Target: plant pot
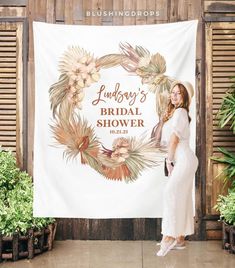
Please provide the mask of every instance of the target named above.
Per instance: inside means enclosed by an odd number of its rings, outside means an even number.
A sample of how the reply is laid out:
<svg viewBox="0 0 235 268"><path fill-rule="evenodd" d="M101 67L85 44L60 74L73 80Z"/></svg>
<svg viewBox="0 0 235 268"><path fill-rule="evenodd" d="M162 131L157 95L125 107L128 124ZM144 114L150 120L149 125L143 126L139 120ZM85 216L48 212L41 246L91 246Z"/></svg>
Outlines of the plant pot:
<svg viewBox="0 0 235 268"><path fill-rule="evenodd" d="M223 235L222 240L222 248L229 251L231 253L235 254L235 227L234 225L230 225L223 221L222 230Z"/></svg>
<svg viewBox="0 0 235 268"><path fill-rule="evenodd" d="M51 224L39 231L36 231L32 229L29 230L26 235L22 236L23 235L16 234L12 236L4 236L0 235L0 263L4 260L11 260L15 261L21 258L27 258L32 259L36 255L52 249L57 225L56 221L55 223Z"/></svg>

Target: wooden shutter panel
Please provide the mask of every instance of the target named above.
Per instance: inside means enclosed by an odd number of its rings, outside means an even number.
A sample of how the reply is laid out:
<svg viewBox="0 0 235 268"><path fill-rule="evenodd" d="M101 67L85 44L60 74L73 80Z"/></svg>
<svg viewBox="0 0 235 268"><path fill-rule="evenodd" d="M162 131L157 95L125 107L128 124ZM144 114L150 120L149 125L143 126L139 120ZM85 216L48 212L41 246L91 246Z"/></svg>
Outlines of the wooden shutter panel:
<svg viewBox="0 0 235 268"><path fill-rule="evenodd" d="M18 163L21 167L22 163L22 120L21 116L22 106L22 25L19 23L15 23L1 22L0 25L0 143L3 148L12 151L16 154Z"/></svg>
<svg viewBox="0 0 235 268"><path fill-rule="evenodd" d="M207 124L206 128L207 148L207 155L206 200L206 213L210 215L213 214L219 214L213 208L216 203L218 195L227 191L222 191L223 185L219 177L225 176L221 174L224 166L209 159L212 156L219 156L218 147L222 147L225 148L231 152L235 152L235 136L230 129L228 125L222 129L218 127L218 120L216 116L221 105L223 96L224 96L229 88L232 84L230 77L235 75L235 23L227 23L224 22L220 23L208 23L206 29L206 120Z"/></svg>
<svg viewBox="0 0 235 268"><path fill-rule="evenodd" d="M215 117L221 105L222 99L227 89L231 84L231 80L229 79L231 76L235 76L235 24L231 28L231 24L229 28L225 26L217 29L213 29L212 36L212 55L213 53L212 62L212 68L213 96L213 112L214 116L213 121L213 153L218 152L217 147L223 147L231 151L235 152L235 136L229 128L229 126L227 126L222 129L218 127L218 121Z"/></svg>

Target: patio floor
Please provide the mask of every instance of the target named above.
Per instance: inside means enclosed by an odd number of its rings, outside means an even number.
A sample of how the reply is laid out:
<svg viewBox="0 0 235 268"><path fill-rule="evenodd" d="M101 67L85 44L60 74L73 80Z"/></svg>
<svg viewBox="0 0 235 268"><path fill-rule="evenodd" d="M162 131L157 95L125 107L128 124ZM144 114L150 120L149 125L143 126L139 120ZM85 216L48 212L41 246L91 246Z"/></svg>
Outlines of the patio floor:
<svg viewBox="0 0 235 268"><path fill-rule="evenodd" d="M187 241L186 249L180 250L172 250L164 257L157 257L155 253L159 246L156 246L156 242L152 241L89 241L68 240L64 241L55 241L53 250L37 256L31 260L23 259L16 262L8 261L0 264L1 268L80 268L166 268L185 268L183 267L191 268L235 268L235 254L230 254L226 251L221 249L221 241Z"/></svg>

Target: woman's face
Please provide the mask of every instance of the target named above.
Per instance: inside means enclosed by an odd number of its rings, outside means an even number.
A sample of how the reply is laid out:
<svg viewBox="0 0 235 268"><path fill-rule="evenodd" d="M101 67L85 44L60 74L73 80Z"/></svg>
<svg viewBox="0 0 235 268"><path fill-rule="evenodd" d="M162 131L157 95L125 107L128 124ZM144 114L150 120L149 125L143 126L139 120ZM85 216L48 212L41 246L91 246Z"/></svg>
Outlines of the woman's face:
<svg viewBox="0 0 235 268"><path fill-rule="evenodd" d="M183 100L182 95L180 91L180 89L178 85L176 85L172 90L170 95L171 103L175 106L179 106L182 102Z"/></svg>

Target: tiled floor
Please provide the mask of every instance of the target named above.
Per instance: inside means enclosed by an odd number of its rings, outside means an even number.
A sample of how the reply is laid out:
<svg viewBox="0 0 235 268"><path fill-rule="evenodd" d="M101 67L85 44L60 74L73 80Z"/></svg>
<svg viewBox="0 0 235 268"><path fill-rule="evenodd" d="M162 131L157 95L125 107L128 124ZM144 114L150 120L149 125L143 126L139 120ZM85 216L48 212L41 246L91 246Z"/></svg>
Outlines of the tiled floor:
<svg viewBox="0 0 235 268"><path fill-rule="evenodd" d="M10 267L15 268L166 268L164 267L171 268L192 268L235 268L235 254L231 254L221 249L221 241L212 241L198 242L200 241L187 242L187 247L183 250L171 250L169 254L164 257L159 257L155 256L155 252L159 248L154 241L74 241L68 240L66 241L55 241L53 250L37 256L31 260L21 260L14 263L9 261L0 264L0 268L6 268Z"/></svg>

